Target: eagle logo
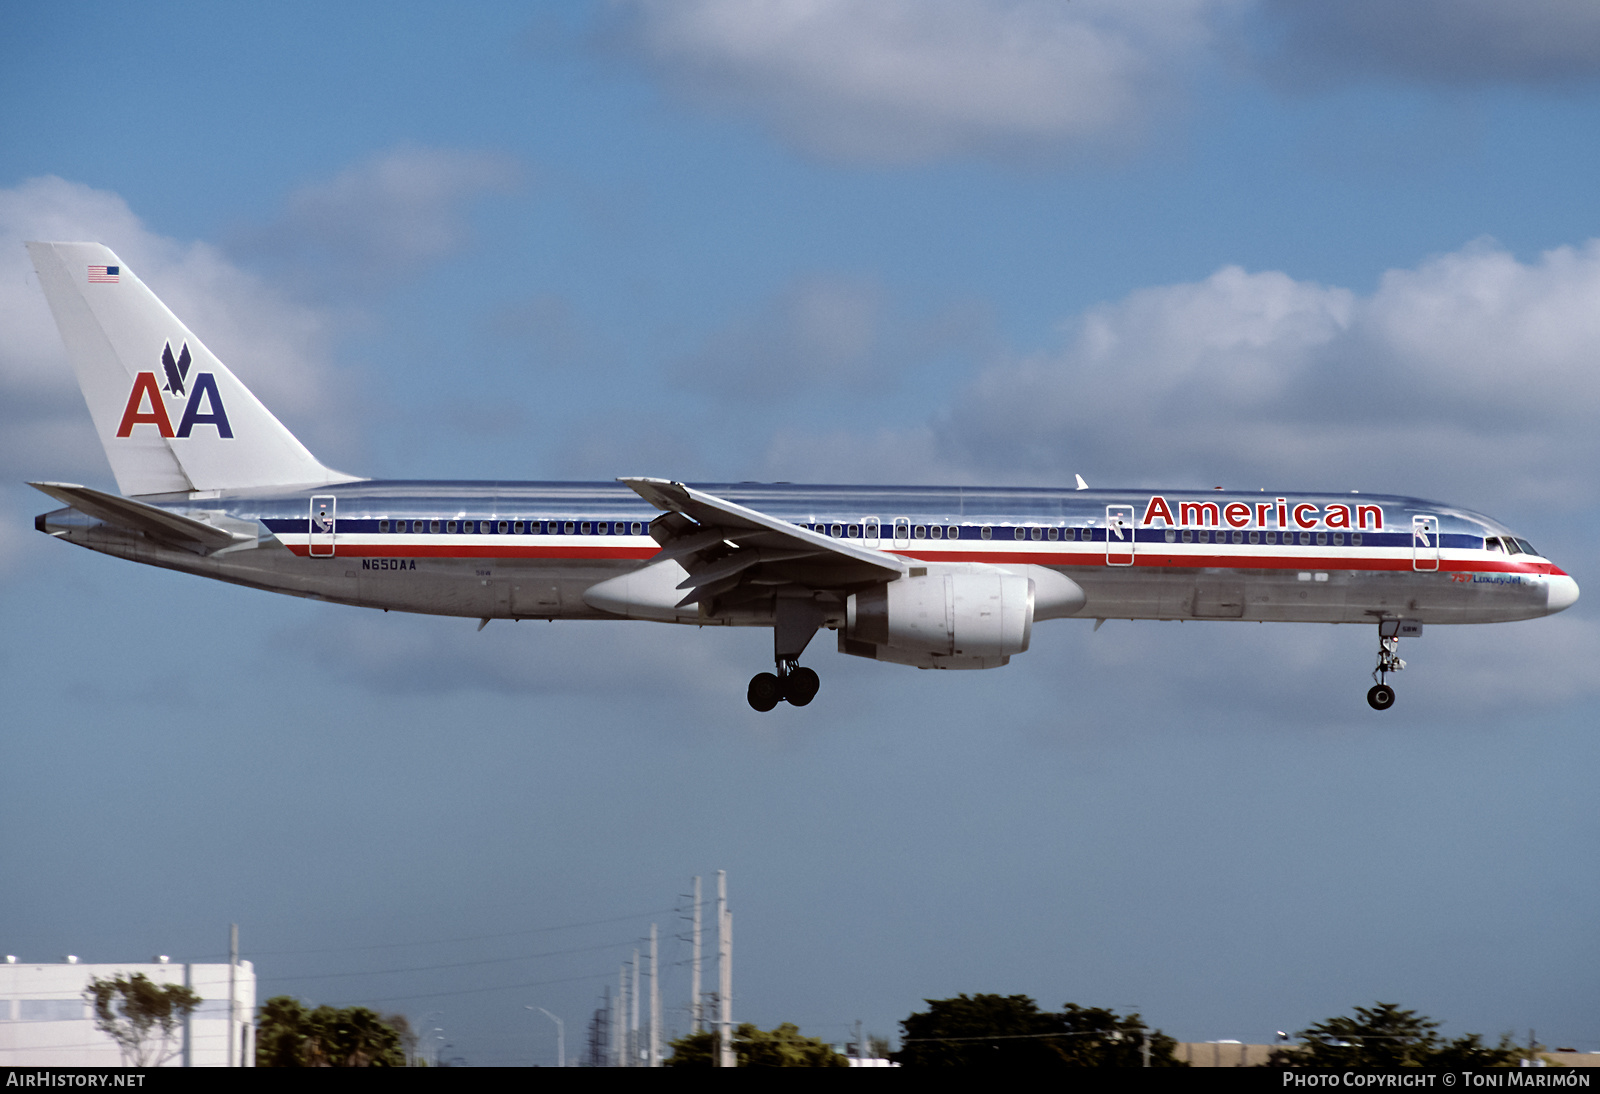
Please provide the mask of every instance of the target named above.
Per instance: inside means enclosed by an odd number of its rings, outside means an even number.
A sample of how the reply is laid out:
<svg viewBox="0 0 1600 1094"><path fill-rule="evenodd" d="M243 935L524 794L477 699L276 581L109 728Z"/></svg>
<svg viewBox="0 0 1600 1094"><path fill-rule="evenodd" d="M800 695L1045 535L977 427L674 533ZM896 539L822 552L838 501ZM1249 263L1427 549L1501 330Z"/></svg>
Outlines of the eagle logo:
<svg viewBox="0 0 1600 1094"><path fill-rule="evenodd" d="M169 393L180 396L186 394L185 383L191 363L191 355L186 343L182 344L180 353L175 361L168 341L164 348L162 356L162 364L167 382L163 389Z"/></svg>

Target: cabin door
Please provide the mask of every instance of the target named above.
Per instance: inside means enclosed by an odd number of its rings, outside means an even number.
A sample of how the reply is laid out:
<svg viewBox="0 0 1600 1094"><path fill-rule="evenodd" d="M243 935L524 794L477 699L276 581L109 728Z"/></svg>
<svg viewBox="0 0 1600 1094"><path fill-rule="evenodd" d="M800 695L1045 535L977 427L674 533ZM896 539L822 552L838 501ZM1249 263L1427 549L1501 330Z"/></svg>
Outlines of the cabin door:
<svg viewBox="0 0 1600 1094"><path fill-rule="evenodd" d="M310 499L309 532L309 556L314 557L333 557L335 553L336 515L336 497L330 495L314 496Z"/></svg>
<svg viewBox="0 0 1600 1094"><path fill-rule="evenodd" d="M1110 566L1131 566L1134 562L1135 547L1134 538L1134 507L1122 505L1108 505L1106 509L1106 564Z"/></svg>
<svg viewBox="0 0 1600 1094"><path fill-rule="evenodd" d="M1439 559L1440 539L1438 517L1429 515L1415 515L1413 519L1413 569L1419 571L1435 571L1439 569Z"/></svg>

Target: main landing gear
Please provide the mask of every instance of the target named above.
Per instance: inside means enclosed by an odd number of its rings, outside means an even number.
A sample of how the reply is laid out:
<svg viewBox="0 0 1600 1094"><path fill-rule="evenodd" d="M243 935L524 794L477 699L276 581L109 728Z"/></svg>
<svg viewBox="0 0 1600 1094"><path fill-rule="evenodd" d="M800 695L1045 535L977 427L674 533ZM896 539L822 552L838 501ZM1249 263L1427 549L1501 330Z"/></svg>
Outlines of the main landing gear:
<svg viewBox="0 0 1600 1094"><path fill-rule="evenodd" d="M1395 701L1395 691L1385 680L1386 674L1403 670L1407 664L1397 655L1400 620L1385 620L1380 622L1380 647L1373 675L1376 684L1367 692L1367 701L1373 709L1380 711L1389 709Z"/></svg>
<svg viewBox="0 0 1600 1094"><path fill-rule="evenodd" d="M814 699L820 687L820 679L816 671L781 660L777 665L778 673L759 673L750 680L747 695L750 706L760 712L772 711L780 701L787 701L793 706L804 707Z"/></svg>
<svg viewBox="0 0 1600 1094"><path fill-rule="evenodd" d="M774 657L777 673L759 673L750 680L746 697L752 708L760 712L772 711L781 700L800 708L810 703L818 693L820 680L816 671L798 665L798 659L824 621L824 612L815 599L808 596L778 595L774 608Z"/></svg>

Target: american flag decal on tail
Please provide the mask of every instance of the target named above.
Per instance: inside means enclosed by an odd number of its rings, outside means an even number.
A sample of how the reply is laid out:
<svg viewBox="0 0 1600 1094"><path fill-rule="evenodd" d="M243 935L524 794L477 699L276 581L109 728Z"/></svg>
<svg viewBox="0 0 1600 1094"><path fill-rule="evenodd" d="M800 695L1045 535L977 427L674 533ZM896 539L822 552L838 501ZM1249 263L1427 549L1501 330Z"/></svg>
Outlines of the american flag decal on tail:
<svg viewBox="0 0 1600 1094"><path fill-rule="evenodd" d="M89 265L88 270L88 283L93 284L115 284L119 282L120 266L101 266Z"/></svg>

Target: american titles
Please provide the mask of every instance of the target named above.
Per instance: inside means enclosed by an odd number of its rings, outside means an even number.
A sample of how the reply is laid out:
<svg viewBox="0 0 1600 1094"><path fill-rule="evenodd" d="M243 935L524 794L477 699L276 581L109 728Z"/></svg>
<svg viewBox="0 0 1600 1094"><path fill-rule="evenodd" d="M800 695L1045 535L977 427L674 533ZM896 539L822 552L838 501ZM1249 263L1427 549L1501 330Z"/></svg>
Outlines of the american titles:
<svg viewBox="0 0 1600 1094"><path fill-rule="evenodd" d="M1305 502L1292 503L1284 498L1254 503L1180 500L1172 503L1161 494L1150 497L1140 521L1141 526L1148 527L1160 522L1167 527L1265 527L1311 529L1320 527L1329 529L1382 530L1384 526L1382 506L1374 504L1333 503L1323 506Z"/></svg>

